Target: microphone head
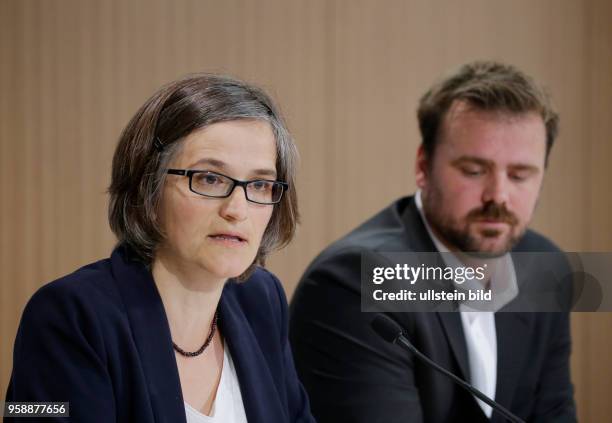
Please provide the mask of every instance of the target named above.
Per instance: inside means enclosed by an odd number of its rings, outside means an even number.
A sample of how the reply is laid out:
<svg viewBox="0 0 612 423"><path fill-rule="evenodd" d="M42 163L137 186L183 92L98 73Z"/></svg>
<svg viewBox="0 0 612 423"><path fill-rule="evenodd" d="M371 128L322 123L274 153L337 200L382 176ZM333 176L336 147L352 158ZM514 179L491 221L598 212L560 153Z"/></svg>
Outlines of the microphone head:
<svg viewBox="0 0 612 423"><path fill-rule="evenodd" d="M398 323L388 316L384 314L379 314L371 321L372 328L384 339L389 342L394 343L398 337L402 335L403 331L401 327Z"/></svg>

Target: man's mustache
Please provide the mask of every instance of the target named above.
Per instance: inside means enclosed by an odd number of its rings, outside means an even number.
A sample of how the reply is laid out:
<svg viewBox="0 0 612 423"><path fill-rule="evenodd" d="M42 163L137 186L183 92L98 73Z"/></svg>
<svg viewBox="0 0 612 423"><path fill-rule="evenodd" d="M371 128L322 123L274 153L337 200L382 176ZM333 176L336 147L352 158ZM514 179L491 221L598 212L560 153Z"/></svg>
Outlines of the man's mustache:
<svg viewBox="0 0 612 423"><path fill-rule="evenodd" d="M508 210L504 204L498 204L494 202L488 202L483 207L475 209L469 212L466 218L469 221L482 221L480 220L494 221L508 224L513 226L518 224L519 221L515 214Z"/></svg>

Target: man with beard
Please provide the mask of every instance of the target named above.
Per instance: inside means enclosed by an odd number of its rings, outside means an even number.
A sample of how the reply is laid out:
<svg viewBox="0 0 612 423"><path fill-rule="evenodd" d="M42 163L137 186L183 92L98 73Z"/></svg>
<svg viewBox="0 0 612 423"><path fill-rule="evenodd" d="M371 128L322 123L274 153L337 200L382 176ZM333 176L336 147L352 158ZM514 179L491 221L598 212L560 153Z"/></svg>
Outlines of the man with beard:
<svg viewBox="0 0 612 423"><path fill-rule="evenodd" d="M420 100L418 115L422 141L417 154L416 169L417 194L400 199L321 253L306 271L292 299L290 322L290 335L299 375L310 395L313 413L319 422L503 422L504 418L475 397L374 332L370 326L374 314L361 311L361 254L396 251L445 253L464 261L481 256L493 257L502 274L488 273L482 285L494 293L502 287L507 294L491 311L475 313L462 308L460 313L420 312L392 314L414 345L434 361L464 379L528 422L577 420L569 371L570 342L569 313L504 313L518 296L517 277L509 252L560 252L552 242L527 228L539 197L548 157L557 134L558 120L546 94L533 80L512 66L491 62L478 62L464 65L456 73L432 87Z"/></svg>

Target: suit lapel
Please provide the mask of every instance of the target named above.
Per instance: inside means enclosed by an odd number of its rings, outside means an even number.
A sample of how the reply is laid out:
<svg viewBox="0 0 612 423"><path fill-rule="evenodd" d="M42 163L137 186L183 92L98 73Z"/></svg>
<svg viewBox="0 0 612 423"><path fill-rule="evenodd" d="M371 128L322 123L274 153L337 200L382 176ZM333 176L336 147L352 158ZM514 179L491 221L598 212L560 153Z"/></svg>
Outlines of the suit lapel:
<svg viewBox="0 0 612 423"><path fill-rule="evenodd" d="M442 312L437 314L448 340L450 346L462 374L463 378L469 380L470 374L466 343L460 316L460 313L450 312ZM415 252L438 252L434 244L429 235L415 203L414 197L410 197L407 205L402 214L405 228L411 232L406 234L406 239L409 249ZM440 255L437 261L443 266L443 260Z"/></svg>
<svg viewBox="0 0 612 423"><path fill-rule="evenodd" d="M164 307L150 272L140 263L129 260L129 253L123 245L114 251L111 260L115 283L122 297L126 310L143 371L148 384L148 390L155 421L172 423L181 422L186 422L184 404L178 371L172 345L170 330Z"/></svg>
<svg viewBox="0 0 612 423"><path fill-rule="evenodd" d="M452 351L462 373L461 377L466 380L470 381L470 375L469 362L467 354L467 348L465 338L461 321L460 314L456 312L440 312L437 313L449 343Z"/></svg>
<svg viewBox="0 0 612 423"><path fill-rule="evenodd" d="M234 361L246 414L249 423L263 423L281 421L289 421L289 417L279 401L280 396L276 389L273 377L267 365L266 360L255 335L234 294L236 286L228 283L225 287L219 306L219 326Z"/></svg>
<svg viewBox="0 0 612 423"><path fill-rule="evenodd" d="M526 313L497 312L495 316L497 339L497 373L496 394L494 399L505 407L510 409L514 395L520 376L520 371L523 367L523 363L526 357L527 345L523 336L519 338L517 334L522 334L529 333L532 322L533 315ZM491 421L500 423L506 420L495 412Z"/></svg>
<svg viewBox="0 0 612 423"><path fill-rule="evenodd" d="M510 409L519 380L520 374L527 352L527 343L524 339L530 339L531 328L533 324L533 313L513 312L511 311L521 307L521 295L524 294L529 275L536 271L537 265L531 262L524 263L519 259L529 259L529 257L520 257L512 256L519 288L519 296L495 314L498 356L496 394L495 400L507 408ZM501 416L494 415L493 421L501 423L505 421ZM521 251L525 248L521 246L517 246L514 251ZM520 333L523 339L517 338ZM517 257L519 261L517 266Z"/></svg>

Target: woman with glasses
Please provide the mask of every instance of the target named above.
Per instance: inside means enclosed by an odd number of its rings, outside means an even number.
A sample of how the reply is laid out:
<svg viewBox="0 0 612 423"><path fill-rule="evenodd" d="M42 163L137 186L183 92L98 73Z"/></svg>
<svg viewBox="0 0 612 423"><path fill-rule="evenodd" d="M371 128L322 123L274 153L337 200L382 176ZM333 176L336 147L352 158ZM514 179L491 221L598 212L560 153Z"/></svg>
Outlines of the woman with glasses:
<svg viewBox="0 0 612 423"><path fill-rule="evenodd" d="M109 212L110 225L119 242L111 257L84 267L39 289L26 306L16 338L13 370L6 401L66 402L71 421L104 422L312 422L307 397L297 378L287 338L287 302L280 282L262 266L269 252L287 244L293 236L298 217L296 193L293 186L297 154L295 146L271 100L259 89L226 77L199 73L163 87L142 106L122 133L113 160Z"/></svg>

